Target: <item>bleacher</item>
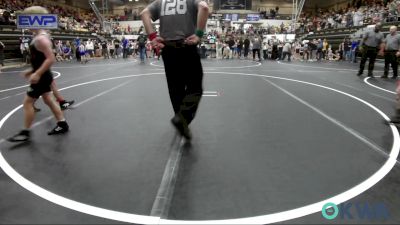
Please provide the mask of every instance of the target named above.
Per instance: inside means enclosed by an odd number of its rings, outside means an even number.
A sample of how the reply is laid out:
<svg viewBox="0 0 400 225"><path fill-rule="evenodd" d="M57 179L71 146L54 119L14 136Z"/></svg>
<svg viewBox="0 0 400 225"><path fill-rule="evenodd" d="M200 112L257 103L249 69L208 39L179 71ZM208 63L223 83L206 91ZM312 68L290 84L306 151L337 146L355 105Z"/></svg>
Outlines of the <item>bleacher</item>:
<svg viewBox="0 0 400 225"><path fill-rule="evenodd" d="M0 39L6 46L4 50L5 55L5 59L9 59L22 58L20 50L20 39L23 35L22 31L15 26L8 26L0 25ZM51 30L51 35L55 40L70 41L74 40L76 37L80 37L82 39L94 39L98 38L98 35L87 32L72 31L62 30ZM28 37L32 35L28 32L25 32L25 35Z"/></svg>
<svg viewBox="0 0 400 225"><path fill-rule="evenodd" d="M318 31L314 33L311 33L307 35L302 38L304 40L309 40L311 41L315 39L320 39L322 40L327 39L328 43L332 46L332 49L336 50L338 49L340 44L343 42L344 38L348 38L361 39L361 36L353 36L356 32L361 30L362 29L368 27L366 26L360 26L358 27L342 28L319 31ZM393 22L389 23L384 23L382 27L382 31L385 35L389 33L389 30L391 26L395 25L399 27L400 29L400 22ZM302 34L297 35L302 37Z"/></svg>

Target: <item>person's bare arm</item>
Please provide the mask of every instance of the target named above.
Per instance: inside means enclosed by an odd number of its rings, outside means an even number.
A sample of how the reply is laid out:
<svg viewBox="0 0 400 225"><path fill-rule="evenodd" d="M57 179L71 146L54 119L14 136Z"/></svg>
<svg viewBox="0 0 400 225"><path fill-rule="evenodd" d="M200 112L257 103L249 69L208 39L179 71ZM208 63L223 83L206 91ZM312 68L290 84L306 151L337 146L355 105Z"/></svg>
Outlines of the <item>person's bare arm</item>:
<svg viewBox="0 0 400 225"><path fill-rule="evenodd" d="M140 15L145 29L147 34L155 33L154 32L154 30L152 24L151 14L148 8L145 8L141 13Z"/></svg>
<svg viewBox="0 0 400 225"><path fill-rule="evenodd" d="M206 26L209 14L209 8L206 2L204 1L200 1L198 4L197 26L197 30L204 31ZM190 45L197 45L199 42L201 37L195 34L192 35L186 39L186 43Z"/></svg>
<svg viewBox="0 0 400 225"><path fill-rule="evenodd" d="M145 30L148 35L154 34L155 32L152 25L152 16L149 9L147 8L146 8L140 13L141 17ZM165 40L161 37L155 37L151 42L152 47L157 49L165 47L164 46L164 44L162 42Z"/></svg>
<svg viewBox="0 0 400 225"><path fill-rule="evenodd" d="M205 31L204 30L206 26L209 14L209 9L207 3L204 1L200 1L198 5L197 25L197 29Z"/></svg>
<svg viewBox="0 0 400 225"><path fill-rule="evenodd" d="M400 49L399 49L396 54L397 57L400 57ZM400 37L398 41L399 47L400 45Z"/></svg>
<svg viewBox="0 0 400 225"><path fill-rule="evenodd" d="M384 56L384 51L386 47L386 39L382 39L384 40L381 40L381 42L379 46L380 48L380 52L379 50L378 55L383 56Z"/></svg>
<svg viewBox="0 0 400 225"><path fill-rule="evenodd" d="M56 60L51 47L52 45L51 41L45 37L39 37L36 41L35 45L38 51L42 52L45 55L46 59L38 70L35 71L30 77L30 82L34 84L38 82L39 81L41 76L48 70L49 70Z"/></svg>

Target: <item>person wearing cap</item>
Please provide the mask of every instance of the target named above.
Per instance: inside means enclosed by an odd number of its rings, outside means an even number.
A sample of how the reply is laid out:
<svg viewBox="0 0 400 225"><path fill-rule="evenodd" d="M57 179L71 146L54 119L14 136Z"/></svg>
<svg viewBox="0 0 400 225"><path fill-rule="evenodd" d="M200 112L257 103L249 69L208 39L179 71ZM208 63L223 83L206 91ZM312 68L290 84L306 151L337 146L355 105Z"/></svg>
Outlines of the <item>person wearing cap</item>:
<svg viewBox="0 0 400 225"><path fill-rule="evenodd" d="M209 9L206 1L200 0L177 0L174 5L167 0L155 0L141 12L142 19L145 29L154 48L162 48L162 54L170 97L175 114L171 121L180 134L189 142L192 137L189 126L195 117L203 92L203 69L197 47L203 37L209 13ZM160 32L159 36L155 31L151 22L160 19Z"/></svg>
<svg viewBox="0 0 400 225"><path fill-rule="evenodd" d="M397 26L393 26L391 27L390 28L390 32L386 37L381 47L380 55L384 55L385 60L384 75L380 78L388 78L389 70L389 66L390 64L393 70L393 77L391 78L396 79L398 76L398 58L400 55L400 36L397 32Z"/></svg>
<svg viewBox="0 0 400 225"><path fill-rule="evenodd" d="M30 130L35 116L34 107L35 101L41 97L45 103L51 110L57 121L56 127L49 132L48 135L62 134L69 131L69 127L60 108L53 99L51 93L53 80L53 76L50 69L55 61L55 56L52 51L52 43L49 35L44 29L31 29L33 37L30 47L31 60L32 70L26 71L23 75L29 79L30 85L23 103L24 115L24 128L17 134L7 139L9 142L24 142L30 140ZM45 8L38 6L33 6L25 9L22 13L25 14L48 14L48 12Z"/></svg>
<svg viewBox="0 0 400 225"><path fill-rule="evenodd" d="M380 32L381 28L381 24L379 23L378 22L373 30L368 30L363 34L362 45L362 57L360 65L360 68L358 73L357 76L361 76L363 73L367 59L369 58L368 75L368 77L373 77L373 73L376 57L377 57L378 49L382 43L384 38L384 36L382 32Z"/></svg>
<svg viewBox="0 0 400 225"><path fill-rule="evenodd" d="M142 31L141 31L139 36L137 40L138 45L139 49L139 54L141 62L144 63L145 59L146 51L146 46L147 38Z"/></svg>

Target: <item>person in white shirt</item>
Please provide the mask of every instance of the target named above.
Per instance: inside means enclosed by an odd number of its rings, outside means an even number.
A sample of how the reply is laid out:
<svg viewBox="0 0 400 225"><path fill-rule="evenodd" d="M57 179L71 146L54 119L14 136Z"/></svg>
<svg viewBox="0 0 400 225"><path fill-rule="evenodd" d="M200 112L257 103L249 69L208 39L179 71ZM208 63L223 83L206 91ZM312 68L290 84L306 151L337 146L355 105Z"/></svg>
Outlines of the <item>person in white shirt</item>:
<svg viewBox="0 0 400 225"><path fill-rule="evenodd" d="M108 47L110 52L110 55L113 59L115 56L115 48L114 41L112 41L108 43Z"/></svg>
<svg viewBox="0 0 400 225"><path fill-rule="evenodd" d="M288 56L288 60L289 62L291 61L292 51L292 47L291 43L287 42L283 47L282 54L282 61L284 61L286 57L287 56Z"/></svg>
<svg viewBox="0 0 400 225"><path fill-rule="evenodd" d="M219 39L216 43L216 58L218 59L222 59L223 57L223 51L222 53L223 44Z"/></svg>
<svg viewBox="0 0 400 225"><path fill-rule="evenodd" d="M361 7L356 13L355 11L353 18L354 26L361 26L364 19L364 15L362 11L363 11Z"/></svg>
<svg viewBox="0 0 400 225"><path fill-rule="evenodd" d="M263 42L262 50L263 52L263 58L264 60L268 59L268 43L267 42Z"/></svg>
<svg viewBox="0 0 400 225"><path fill-rule="evenodd" d="M86 50L87 50L84 44L82 42L79 47L79 51L81 58L81 64L89 62L88 61L88 59L86 57L86 52L87 54Z"/></svg>
<svg viewBox="0 0 400 225"><path fill-rule="evenodd" d="M89 57L93 57L94 55L94 42L93 44L92 40L89 39L86 45L86 47Z"/></svg>
<svg viewBox="0 0 400 225"><path fill-rule="evenodd" d="M23 57L23 63L29 64L29 40L27 38L23 38L21 41L20 48L21 53Z"/></svg>

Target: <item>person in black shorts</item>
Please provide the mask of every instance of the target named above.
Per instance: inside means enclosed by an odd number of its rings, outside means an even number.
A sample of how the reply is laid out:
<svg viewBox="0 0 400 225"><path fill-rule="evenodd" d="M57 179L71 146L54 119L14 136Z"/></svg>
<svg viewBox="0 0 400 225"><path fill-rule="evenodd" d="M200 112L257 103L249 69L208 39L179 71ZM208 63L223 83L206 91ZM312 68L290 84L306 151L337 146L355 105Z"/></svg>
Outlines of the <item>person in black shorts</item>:
<svg viewBox="0 0 400 225"><path fill-rule="evenodd" d="M52 98L51 91L51 86L53 82L53 76L50 70L51 66L55 61L55 57L52 51L52 43L48 34L45 30L40 29L36 30L31 30L33 34L33 39L30 45L30 49L32 70L25 73L25 77L29 79L30 85L23 103L24 115L24 129L15 135L7 139L9 142L24 142L30 140L30 131L35 115L33 104L41 96L43 100L49 107L53 113L57 121L57 126L47 134L49 135L53 135L65 133L69 131L69 127L60 108ZM45 8L38 6L32 6L23 11L24 14L48 14L48 12Z"/></svg>
<svg viewBox="0 0 400 225"><path fill-rule="evenodd" d="M64 99L64 98L59 91L56 84L54 80L53 81L51 85L51 90L57 102L58 102L61 109L61 110L65 110L71 108L71 107L75 102L74 100L68 101ZM36 107L34 103L34 111L36 112L40 112L41 110L41 109Z"/></svg>
<svg viewBox="0 0 400 225"><path fill-rule="evenodd" d="M206 2L202 0L178 0L174 6L165 7L171 5L168 0L155 0L141 12L142 20L150 41L153 48L162 48L162 54L170 97L175 114L171 121L180 134L188 141L193 137L188 126L193 120L197 111L203 92L203 88L202 84L203 78L203 70L199 54L197 50L197 46L203 36L209 13L209 9ZM158 37L152 25L151 20L155 21L160 19L160 36Z"/></svg>
<svg viewBox="0 0 400 225"><path fill-rule="evenodd" d="M115 49L114 55L117 60L119 57L119 55L120 41L117 39L114 41Z"/></svg>
<svg viewBox="0 0 400 225"><path fill-rule="evenodd" d="M51 89L53 94L56 99L57 103L58 102L61 109L61 110L65 110L69 108L73 105L75 101L74 100L68 101L64 99L64 98L59 91L56 84L54 80L53 81L51 85ZM41 110L41 109L36 107L34 103L34 111L36 112L40 112ZM52 44L53 51L55 50L55 46L54 41L52 41L53 45Z"/></svg>

